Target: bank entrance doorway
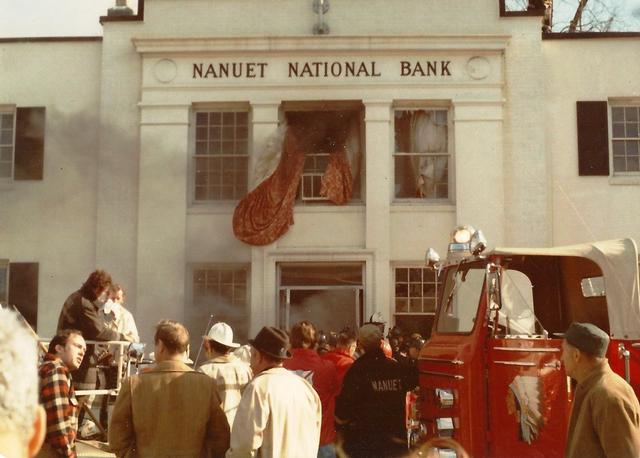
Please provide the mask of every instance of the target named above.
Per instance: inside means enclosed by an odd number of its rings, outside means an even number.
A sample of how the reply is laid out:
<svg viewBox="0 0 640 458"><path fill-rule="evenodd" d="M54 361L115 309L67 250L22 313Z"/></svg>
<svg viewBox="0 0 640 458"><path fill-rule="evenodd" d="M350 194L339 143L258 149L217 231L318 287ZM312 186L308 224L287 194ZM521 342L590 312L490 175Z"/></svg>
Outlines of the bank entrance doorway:
<svg viewBox="0 0 640 458"><path fill-rule="evenodd" d="M278 326L288 330L297 322L303 320L311 321L319 331L338 331L347 326L357 329L362 322L364 311L364 263L349 263L303 262L301 263L281 263L277 264L279 298L278 317Z"/></svg>

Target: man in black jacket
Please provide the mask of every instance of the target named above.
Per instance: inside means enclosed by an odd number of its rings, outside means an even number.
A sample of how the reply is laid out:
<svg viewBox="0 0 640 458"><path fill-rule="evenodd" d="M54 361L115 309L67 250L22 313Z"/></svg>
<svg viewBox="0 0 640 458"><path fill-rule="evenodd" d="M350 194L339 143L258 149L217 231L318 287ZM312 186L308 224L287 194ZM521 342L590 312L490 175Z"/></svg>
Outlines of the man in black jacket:
<svg viewBox="0 0 640 458"><path fill-rule="evenodd" d="M57 332L67 329L75 329L81 331L83 337L87 340L126 340L122 334L107 327L98 313L101 305L106 301L107 290L112 283L111 275L103 270L97 270L91 273L79 290L74 292L66 299L60 314L57 327ZM97 381L96 357L94 345L88 345L84 358L80 367L72 374L75 390L87 390L96 389ZM90 406L91 400L84 397L80 399ZM81 428L81 434L86 435L85 431ZM81 422L83 417L81 412Z"/></svg>
<svg viewBox="0 0 640 458"><path fill-rule="evenodd" d="M405 406L406 392L414 388L406 371L398 362L385 356L380 346L383 335L379 327L372 324L367 324L359 329L358 341L365 354L356 360L346 374L341 392L337 399L335 412L337 427L342 436L344 452L352 458L367 457L397 457L406 455L407 449L405 418Z"/></svg>

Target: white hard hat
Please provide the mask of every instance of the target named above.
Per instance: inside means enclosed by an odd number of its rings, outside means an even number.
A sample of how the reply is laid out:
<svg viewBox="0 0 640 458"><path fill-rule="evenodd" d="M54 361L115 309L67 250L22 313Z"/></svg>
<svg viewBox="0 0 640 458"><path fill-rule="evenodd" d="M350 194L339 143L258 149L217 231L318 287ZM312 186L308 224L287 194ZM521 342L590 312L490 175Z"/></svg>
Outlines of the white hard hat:
<svg viewBox="0 0 640 458"><path fill-rule="evenodd" d="M205 338L210 339L222 345L233 348L237 348L241 345L233 342L233 332L231 327L227 324L223 322L218 322L212 326Z"/></svg>
<svg viewBox="0 0 640 458"><path fill-rule="evenodd" d="M386 324L386 322L380 312L376 312L371 315L368 323L379 324Z"/></svg>

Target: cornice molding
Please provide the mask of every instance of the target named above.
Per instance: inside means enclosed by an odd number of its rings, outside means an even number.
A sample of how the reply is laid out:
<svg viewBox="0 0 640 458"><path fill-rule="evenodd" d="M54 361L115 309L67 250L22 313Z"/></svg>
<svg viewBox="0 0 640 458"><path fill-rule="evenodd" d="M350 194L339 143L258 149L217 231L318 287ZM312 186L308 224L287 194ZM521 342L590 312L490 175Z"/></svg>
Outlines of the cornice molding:
<svg viewBox="0 0 640 458"><path fill-rule="evenodd" d="M133 38L132 41L138 53L145 54L184 54L217 53L273 54L298 52L303 53L352 53L356 51L382 52L387 53L397 51L472 51L499 52L508 46L510 35L425 35L423 36L321 36L255 37L217 37L195 38Z"/></svg>

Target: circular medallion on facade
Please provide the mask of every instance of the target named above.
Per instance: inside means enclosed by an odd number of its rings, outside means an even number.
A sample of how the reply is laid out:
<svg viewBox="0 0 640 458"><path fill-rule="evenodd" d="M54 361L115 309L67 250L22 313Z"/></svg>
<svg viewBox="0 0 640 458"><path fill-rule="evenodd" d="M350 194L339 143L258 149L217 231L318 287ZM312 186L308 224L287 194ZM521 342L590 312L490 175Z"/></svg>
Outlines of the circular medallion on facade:
<svg viewBox="0 0 640 458"><path fill-rule="evenodd" d="M159 82L164 83L169 83L176 77L177 73L177 67L174 61L167 59L162 59L157 61L154 67L154 73L155 77Z"/></svg>
<svg viewBox="0 0 640 458"><path fill-rule="evenodd" d="M466 71L469 76L474 79L478 80L486 78L490 73L491 70L489 61L485 57L479 56L474 56L467 61L466 67Z"/></svg>

